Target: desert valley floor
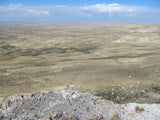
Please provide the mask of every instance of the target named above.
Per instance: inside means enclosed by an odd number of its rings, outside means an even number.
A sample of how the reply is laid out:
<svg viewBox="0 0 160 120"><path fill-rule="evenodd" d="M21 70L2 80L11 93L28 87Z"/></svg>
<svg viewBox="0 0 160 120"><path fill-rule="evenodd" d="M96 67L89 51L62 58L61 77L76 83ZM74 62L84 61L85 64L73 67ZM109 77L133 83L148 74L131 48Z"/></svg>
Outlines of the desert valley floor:
<svg viewBox="0 0 160 120"><path fill-rule="evenodd" d="M69 89L75 89L77 90L91 92L95 94L114 101L120 103L129 101L136 102L160 103L160 58L160 24L135 24L113 23L1 23L0 26L0 95L1 99L12 95L35 92L42 90L47 90L59 87L66 87ZM137 99L143 96L144 99Z"/></svg>

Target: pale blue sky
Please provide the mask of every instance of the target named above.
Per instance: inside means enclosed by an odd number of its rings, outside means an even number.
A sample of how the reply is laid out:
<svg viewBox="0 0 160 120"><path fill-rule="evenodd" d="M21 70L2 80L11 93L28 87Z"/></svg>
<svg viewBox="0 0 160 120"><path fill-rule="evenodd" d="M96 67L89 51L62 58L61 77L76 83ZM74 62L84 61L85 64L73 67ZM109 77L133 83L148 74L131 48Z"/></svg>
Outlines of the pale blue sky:
<svg viewBox="0 0 160 120"><path fill-rule="evenodd" d="M35 21L39 22L44 21L55 21L62 22L60 21L78 22L85 21L102 22L100 21L107 22L156 22L160 22L160 0L0 0L0 21L3 22L10 22L14 21L19 22L30 22Z"/></svg>

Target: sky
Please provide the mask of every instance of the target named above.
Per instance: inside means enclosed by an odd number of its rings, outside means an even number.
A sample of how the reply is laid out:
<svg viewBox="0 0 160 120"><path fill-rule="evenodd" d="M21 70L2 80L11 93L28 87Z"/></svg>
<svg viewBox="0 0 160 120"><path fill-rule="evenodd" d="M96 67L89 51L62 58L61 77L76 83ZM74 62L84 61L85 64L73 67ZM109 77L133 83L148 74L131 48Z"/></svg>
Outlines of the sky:
<svg viewBox="0 0 160 120"><path fill-rule="evenodd" d="M0 22L50 22L54 21L59 22L142 22L159 23L160 21L160 0L0 0Z"/></svg>

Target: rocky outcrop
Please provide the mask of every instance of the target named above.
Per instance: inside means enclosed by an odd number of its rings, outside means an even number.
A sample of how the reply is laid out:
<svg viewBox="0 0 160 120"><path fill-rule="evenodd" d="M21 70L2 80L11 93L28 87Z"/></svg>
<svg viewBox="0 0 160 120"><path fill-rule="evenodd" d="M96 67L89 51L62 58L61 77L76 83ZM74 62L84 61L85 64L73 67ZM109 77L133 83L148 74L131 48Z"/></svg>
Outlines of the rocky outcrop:
<svg viewBox="0 0 160 120"><path fill-rule="evenodd" d="M134 103L124 104L115 104L111 101L106 100L100 97L95 96L89 93L82 93L78 91L66 90L60 90L58 91L42 92L30 94L26 94L15 97L10 100L1 103L0 108L0 119L3 120L9 119L14 120L47 120L59 120L57 119L64 120L115 120L113 119L124 120L128 119L140 120L138 119L144 120L148 119L149 120L159 120L160 116L159 111L160 113L160 105L158 104L138 104Z"/></svg>

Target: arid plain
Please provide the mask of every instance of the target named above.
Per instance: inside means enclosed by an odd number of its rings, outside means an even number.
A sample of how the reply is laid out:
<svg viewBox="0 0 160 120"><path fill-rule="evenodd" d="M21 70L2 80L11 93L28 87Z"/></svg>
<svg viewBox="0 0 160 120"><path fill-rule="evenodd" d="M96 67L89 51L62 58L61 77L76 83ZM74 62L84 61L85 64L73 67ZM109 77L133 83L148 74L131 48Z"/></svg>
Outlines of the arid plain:
<svg viewBox="0 0 160 120"><path fill-rule="evenodd" d="M41 90L48 90L63 86L72 89L77 89L83 91L87 91L119 103L127 102L137 102L160 103L160 28L160 24L134 24L112 23L1 23L0 26L0 97L3 98L13 95L40 91Z"/></svg>

